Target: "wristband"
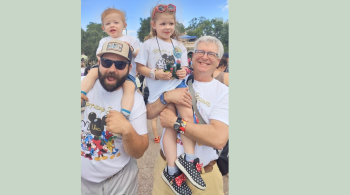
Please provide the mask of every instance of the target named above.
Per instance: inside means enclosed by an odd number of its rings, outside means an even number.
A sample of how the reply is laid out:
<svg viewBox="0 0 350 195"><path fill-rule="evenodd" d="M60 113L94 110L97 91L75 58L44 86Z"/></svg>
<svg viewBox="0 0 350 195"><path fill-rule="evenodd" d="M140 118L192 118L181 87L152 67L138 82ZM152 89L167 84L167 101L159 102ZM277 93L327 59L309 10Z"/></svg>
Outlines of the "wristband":
<svg viewBox="0 0 350 195"><path fill-rule="evenodd" d="M155 73L156 69L151 69L150 74L150 78L154 80L158 80L155 78Z"/></svg>
<svg viewBox="0 0 350 195"><path fill-rule="evenodd" d="M130 46L133 50L132 53L134 56L135 52L136 52L134 47L130 45Z"/></svg>
<svg viewBox="0 0 350 195"><path fill-rule="evenodd" d="M163 105L167 105L167 103L164 99L164 94L167 92L163 92L160 97L160 100Z"/></svg>
<svg viewBox="0 0 350 195"><path fill-rule="evenodd" d="M180 124L179 133L184 134L185 132L185 128L187 124L187 121L184 119L182 119Z"/></svg>
<svg viewBox="0 0 350 195"><path fill-rule="evenodd" d="M86 96L87 93L83 91L80 92Z"/></svg>

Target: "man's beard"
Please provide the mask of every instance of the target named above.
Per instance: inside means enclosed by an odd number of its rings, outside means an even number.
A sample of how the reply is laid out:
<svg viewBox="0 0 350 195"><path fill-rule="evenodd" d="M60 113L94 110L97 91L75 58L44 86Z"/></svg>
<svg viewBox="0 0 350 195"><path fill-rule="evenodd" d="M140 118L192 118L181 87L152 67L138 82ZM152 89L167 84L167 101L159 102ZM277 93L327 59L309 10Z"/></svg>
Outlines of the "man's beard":
<svg viewBox="0 0 350 195"><path fill-rule="evenodd" d="M102 86L106 91L111 92L115 91L117 89L122 86L126 79L128 75L129 71L129 66L128 64L128 69L126 74L121 77L115 73L110 72L106 72L103 76L102 74L99 69L98 72L98 77L100 82ZM114 78L115 79L115 83L111 84L107 84L106 81L108 77Z"/></svg>

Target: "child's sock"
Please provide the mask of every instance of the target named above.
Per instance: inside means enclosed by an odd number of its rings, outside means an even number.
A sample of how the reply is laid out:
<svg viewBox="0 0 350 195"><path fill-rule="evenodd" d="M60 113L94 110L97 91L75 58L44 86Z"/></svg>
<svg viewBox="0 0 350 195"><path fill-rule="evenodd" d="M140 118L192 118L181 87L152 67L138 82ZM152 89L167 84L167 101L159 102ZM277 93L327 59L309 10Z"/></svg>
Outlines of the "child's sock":
<svg viewBox="0 0 350 195"><path fill-rule="evenodd" d="M173 175L177 172L179 171L178 167L174 166L176 167L172 167L168 166L168 173L169 175Z"/></svg>
<svg viewBox="0 0 350 195"><path fill-rule="evenodd" d="M191 162L189 161L193 161L196 157L195 154L189 154L185 153L186 158L185 156L186 161Z"/></svg>
<svg viewBox="0 0 350 195"><path fill-rule="evenodd" d="M125 117L129 122L130 113L131 112L125 109L122 109L121 112Z"/></svg>

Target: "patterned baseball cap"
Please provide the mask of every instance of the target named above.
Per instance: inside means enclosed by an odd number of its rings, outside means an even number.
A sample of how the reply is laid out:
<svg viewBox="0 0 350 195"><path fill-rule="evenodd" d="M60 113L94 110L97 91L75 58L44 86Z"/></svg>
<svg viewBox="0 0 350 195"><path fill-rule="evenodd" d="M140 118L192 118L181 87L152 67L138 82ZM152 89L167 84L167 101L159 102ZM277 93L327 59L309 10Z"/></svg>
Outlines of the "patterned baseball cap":
<svg viewBox="0 0 350 195"><path fill-rule="evenodd" d="M129 46L129 45L124 42L117 39L113 39L109 41L104 43L102 48L100 52L96 55L99 57L106 53L113 53L124 57L130 62L132 58L132 52Z"/></svg>

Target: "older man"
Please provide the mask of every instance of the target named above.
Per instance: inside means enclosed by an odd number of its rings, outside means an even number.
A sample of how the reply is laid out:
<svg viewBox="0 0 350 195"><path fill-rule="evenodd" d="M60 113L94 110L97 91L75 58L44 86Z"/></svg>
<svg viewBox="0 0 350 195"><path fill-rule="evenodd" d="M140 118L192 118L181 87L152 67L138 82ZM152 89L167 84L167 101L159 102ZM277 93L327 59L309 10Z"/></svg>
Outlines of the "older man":
<svg viewBox="0 0 350 195"><path fill-rule="evenodd" d="M147 105L148 110L147 114L150 119L156 117L160 112L160 117L161 123L164 128L173 128L174 130L182 133L189 138L197 142L195 149L195 154L203 164L195 164L206 184L206 189L202 191L196 188L187 180L185 181L190 188L193 194L223 194L223 183L221 174L215 162L218 157L215 149L222 149L228 141L228 87L213 78L213 73L217 67L223 54L223 48L222 44L217 38L209 36L203 36L196 41L194 46L195 52L193 56L193 72L194 78L193 87L196 94L197 107L199 112L206 124L200 124L188 122L185 124L182 119L177 117L171 110L165 108L168 103L180 104L191 107L191 96L186 89L174 89L163 94L156 102ZM162 150L155 163L154 177L153 194L160 195L173 194L173 192L161 178L162 171L166 165L165 157L164 157ZM180 136L178 136L177 147L177 154L180 155L184 152ZM177 183L174 185L180 185L184 178L182 174L169 183Z"/></svg>
<svg viewBox="0 0 350 195"><path fill-rule="evenodd" d="M138 186L137 181L138 170L135 158L141 158L148 146L146 110L142 96L135 92L135 99L129 123L124 116L115 110L121 110L121 100L123 93L122 85L131 69L132 65L130 61L132 57L132 52L127 44L119 40L113 39L103 45L101 52L97 56L101 57L98 68L98 79L93 87L87 94L88 101L82 114L81 125L81 194L89 194L93 195L100 194L110 194L117 195L128 194L136 195Z"/></svg>

